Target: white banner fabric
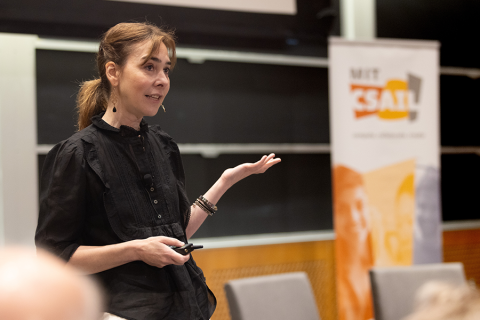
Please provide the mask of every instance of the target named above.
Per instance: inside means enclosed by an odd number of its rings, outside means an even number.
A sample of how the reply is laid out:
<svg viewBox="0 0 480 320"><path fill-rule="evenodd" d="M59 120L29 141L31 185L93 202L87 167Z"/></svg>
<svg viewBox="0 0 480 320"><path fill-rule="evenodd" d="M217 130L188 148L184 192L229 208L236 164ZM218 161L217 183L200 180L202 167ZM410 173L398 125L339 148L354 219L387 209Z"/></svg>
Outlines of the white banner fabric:
<svg viewBox="0 0 480 320"><path fill-rule="evenodd" d="M429 41L379 40L365 42L330 38L329 45L329 78L334 214L336 241L337 289L339 309L339 319L372 319L368 269L373 266L408 265L415 263L441 262L442 258L439 171L440 167L439 138L439 42Z"/></svg>

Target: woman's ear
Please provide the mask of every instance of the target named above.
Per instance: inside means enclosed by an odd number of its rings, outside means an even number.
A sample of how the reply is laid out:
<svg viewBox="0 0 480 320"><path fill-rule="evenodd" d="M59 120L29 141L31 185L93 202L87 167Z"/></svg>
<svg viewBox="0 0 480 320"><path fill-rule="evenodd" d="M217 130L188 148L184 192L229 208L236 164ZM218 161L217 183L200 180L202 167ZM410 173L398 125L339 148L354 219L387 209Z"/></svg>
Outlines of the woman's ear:
<svg viewBox="0 0 480 320"><path fill-rule="evenodd" d="M106 70L106 75L112 86L116 86L118 85L120 70L119 71L119 66L114 63L113 61L109 61L105 66Z"/></svg>

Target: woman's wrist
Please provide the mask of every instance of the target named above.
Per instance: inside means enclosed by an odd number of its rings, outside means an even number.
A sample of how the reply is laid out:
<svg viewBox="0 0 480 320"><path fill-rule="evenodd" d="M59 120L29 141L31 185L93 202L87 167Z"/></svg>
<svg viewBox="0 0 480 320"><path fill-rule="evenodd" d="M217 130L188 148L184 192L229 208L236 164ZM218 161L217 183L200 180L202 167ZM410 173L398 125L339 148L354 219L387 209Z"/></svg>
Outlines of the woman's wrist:
<svg viewBox="0 0 480 320"><path fill-rule="evenodd" d="M210 189L204 194L205 198L209 200L212 204L217 204L219 200L227 190L235 184L235 182L229 177L224 172L220 177Z"/></svg>
<svg viewBox="0 0 480 320"><path fill-rule="evenodd" d="M127 249L126 247L127 256L128 260L133 261L143 260L141 258L141 256L143 240L139 239L138 240L134 240L127 242L126 241Z"/></svg>
<svg viewBox="0 0 480 320"><path fill-rule="evenodd" d="M232 187L233 185L239 181L238 178L236 182L236 177L231 174L231 169L228 169L224 171L217 182L218 183L220 188L225 191Z"/></svg>

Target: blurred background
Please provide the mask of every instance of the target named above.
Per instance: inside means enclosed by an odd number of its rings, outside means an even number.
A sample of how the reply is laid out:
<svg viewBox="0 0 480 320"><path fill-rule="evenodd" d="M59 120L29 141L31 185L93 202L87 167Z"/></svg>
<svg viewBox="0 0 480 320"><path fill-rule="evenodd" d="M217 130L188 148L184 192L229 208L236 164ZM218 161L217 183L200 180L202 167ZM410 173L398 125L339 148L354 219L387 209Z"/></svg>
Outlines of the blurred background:
<svg viewBox="0 0 480 320"><path fill-rule="evenodd" d="M39 174L46 154L52 146L75 132L76 117L75 100L79 83L96 77L95 52L100 35L117 23L128 21L147 21L173 29L177 38L179 60L171 76L171 90L164 103L167 111L147 120L150 124L160 124L181 147L187 179L187 191L192 200L207 190L226 168L245 162L254 162L263 154L275 152L283 161L261 176L254 176L236 185L220 200L218 214L206 221L193 240L211 249L195 253L196 260L204 270L210 285L222 304L223 293L219 293L225 281L236 277L302 270L307 272L314 288L322 319L335 319L332 201L331 186L327 41L329 36L348 36L345 27L353 1L327 0L292 0L294 11L279 13L273 0L270 10L228 10L224 8L202 7L203 0L195 7L179 6L138 2L87 0L0 0L0 33L37 35L34 58L35 90L36 158ZM440 102L442 205L444 228L444 260L464 262L468 277L480 279L480 250L474 248L480 241L480 210L476 196L480 193L480 136L479 132L480 50L477 45L480 2L473 0L446 1L410 0L371 0L371 23L374 37L437 40L441 42ZM228 319L228 308L220 303L213 319ZM3 227L5 234L16 232L8 223L12 217L4 214ZM38 184L37 177L22 184ZM0 105L0 111L14 106Z"/></svg>

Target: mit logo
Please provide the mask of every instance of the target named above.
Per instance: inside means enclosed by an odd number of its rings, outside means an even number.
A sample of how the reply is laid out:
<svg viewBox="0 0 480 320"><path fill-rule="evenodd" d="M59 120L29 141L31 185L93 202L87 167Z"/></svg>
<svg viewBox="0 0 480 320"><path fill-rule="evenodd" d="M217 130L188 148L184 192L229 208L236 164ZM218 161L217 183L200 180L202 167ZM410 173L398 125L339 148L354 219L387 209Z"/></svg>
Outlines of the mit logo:
<svg viewBox="0 0 480 320"><path fill-rule="evenodd" d="M355 114L355 118L361 118L373 115L377 115L379 118L389 120L404 119L408 119L412 121L416 119L418 114L418 107L420 99L421 79L409 73L407 81L396 79L388 80L384 87L358 84L351 84L350 90L353 101L353 106Z"/></svg>

